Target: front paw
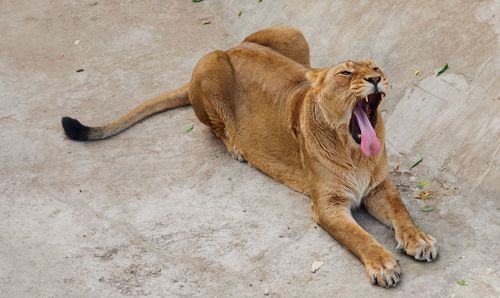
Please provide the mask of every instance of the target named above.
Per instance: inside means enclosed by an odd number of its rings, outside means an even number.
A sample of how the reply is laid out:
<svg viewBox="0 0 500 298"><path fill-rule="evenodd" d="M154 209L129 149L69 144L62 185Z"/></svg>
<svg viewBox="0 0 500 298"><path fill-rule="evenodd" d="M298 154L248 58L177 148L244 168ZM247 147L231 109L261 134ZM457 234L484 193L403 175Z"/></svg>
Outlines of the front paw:
<svg viewBox="0 0 500 298"><path fill-rule="evenodd" d="M412 256L416 259L421 261L426 260L428 263L438 258L438 243L431 235L427 234L420 230L415 227L410 228L406 228L396 232L396 239L398 243L396 249L403 249L408 255Z"/></svg>
<svg viewBox="0 0 500 298"><path fill-rule="evenodd" d="M388 288L397 284L400 280L401 273L399 265L393 255L389 252L384 249L382 249L371 254L364 262L367 275L369 280L372 284L377 285Z"/></svg>

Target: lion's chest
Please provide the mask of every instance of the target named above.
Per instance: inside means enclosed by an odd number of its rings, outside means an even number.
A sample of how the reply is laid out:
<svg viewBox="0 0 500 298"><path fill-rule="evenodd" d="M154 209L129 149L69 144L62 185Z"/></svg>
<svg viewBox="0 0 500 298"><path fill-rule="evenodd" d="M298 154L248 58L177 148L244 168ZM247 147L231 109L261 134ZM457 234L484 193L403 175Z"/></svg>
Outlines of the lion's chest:
<svg viewBox="0 0 500 298"><path fill-rule="evenodd" d="M368 193L370 185L371 179L371 173L367 170L363 169L359 169L354 171L347 175L346 180L346 190L347 194L351 199L351 207L355 208L359 207L361 203L364 196Z"/></svg>

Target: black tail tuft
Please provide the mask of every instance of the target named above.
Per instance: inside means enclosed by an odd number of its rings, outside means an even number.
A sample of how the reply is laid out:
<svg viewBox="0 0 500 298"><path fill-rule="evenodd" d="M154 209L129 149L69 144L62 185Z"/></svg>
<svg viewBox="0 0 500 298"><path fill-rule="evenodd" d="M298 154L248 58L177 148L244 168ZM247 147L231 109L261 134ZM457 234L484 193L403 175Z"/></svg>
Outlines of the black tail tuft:
<svg viewBox="0 0 500 298"><path fill-rule="evenodd" d="M69 138L73 140L84 141L88 140L88 137L90 132L90 128L82 124L77 120L69 117L63 117L61 120L62 125L64 129L65 133Z"/></svg>

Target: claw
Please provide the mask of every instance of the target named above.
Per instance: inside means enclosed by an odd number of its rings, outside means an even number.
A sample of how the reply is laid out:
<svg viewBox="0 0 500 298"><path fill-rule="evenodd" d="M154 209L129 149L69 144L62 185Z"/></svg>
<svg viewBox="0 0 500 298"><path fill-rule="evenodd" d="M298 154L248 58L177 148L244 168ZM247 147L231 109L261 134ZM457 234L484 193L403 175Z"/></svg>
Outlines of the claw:
<svg viewBox="0 0 500 298"><path fill-rule="evenodd" d="M423 250L419 252L416 256L417 259L419 260L423 260L424 258L424 252Z"/></svg>

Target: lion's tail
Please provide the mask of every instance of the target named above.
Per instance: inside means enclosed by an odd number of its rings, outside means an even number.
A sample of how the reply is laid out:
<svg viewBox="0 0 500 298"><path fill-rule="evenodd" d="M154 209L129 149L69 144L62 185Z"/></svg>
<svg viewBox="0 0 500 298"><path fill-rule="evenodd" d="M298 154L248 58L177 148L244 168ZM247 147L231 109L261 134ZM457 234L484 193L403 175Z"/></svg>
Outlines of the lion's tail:
<svg viewBox="0 0 500 298"><path fill-rule="evenodd" d="M190 105L189 98L189 84L185 84L185 85L173 91L164 93L141 104L130 111L125 115L115 121L105 125L96 127L89 127L84 125L77 120L69 117L62 117L61 122L66 135L71 139L80 141L95 140L99 140L111 137L125 130L140 121L154 114L179 107Z"/></svg>

